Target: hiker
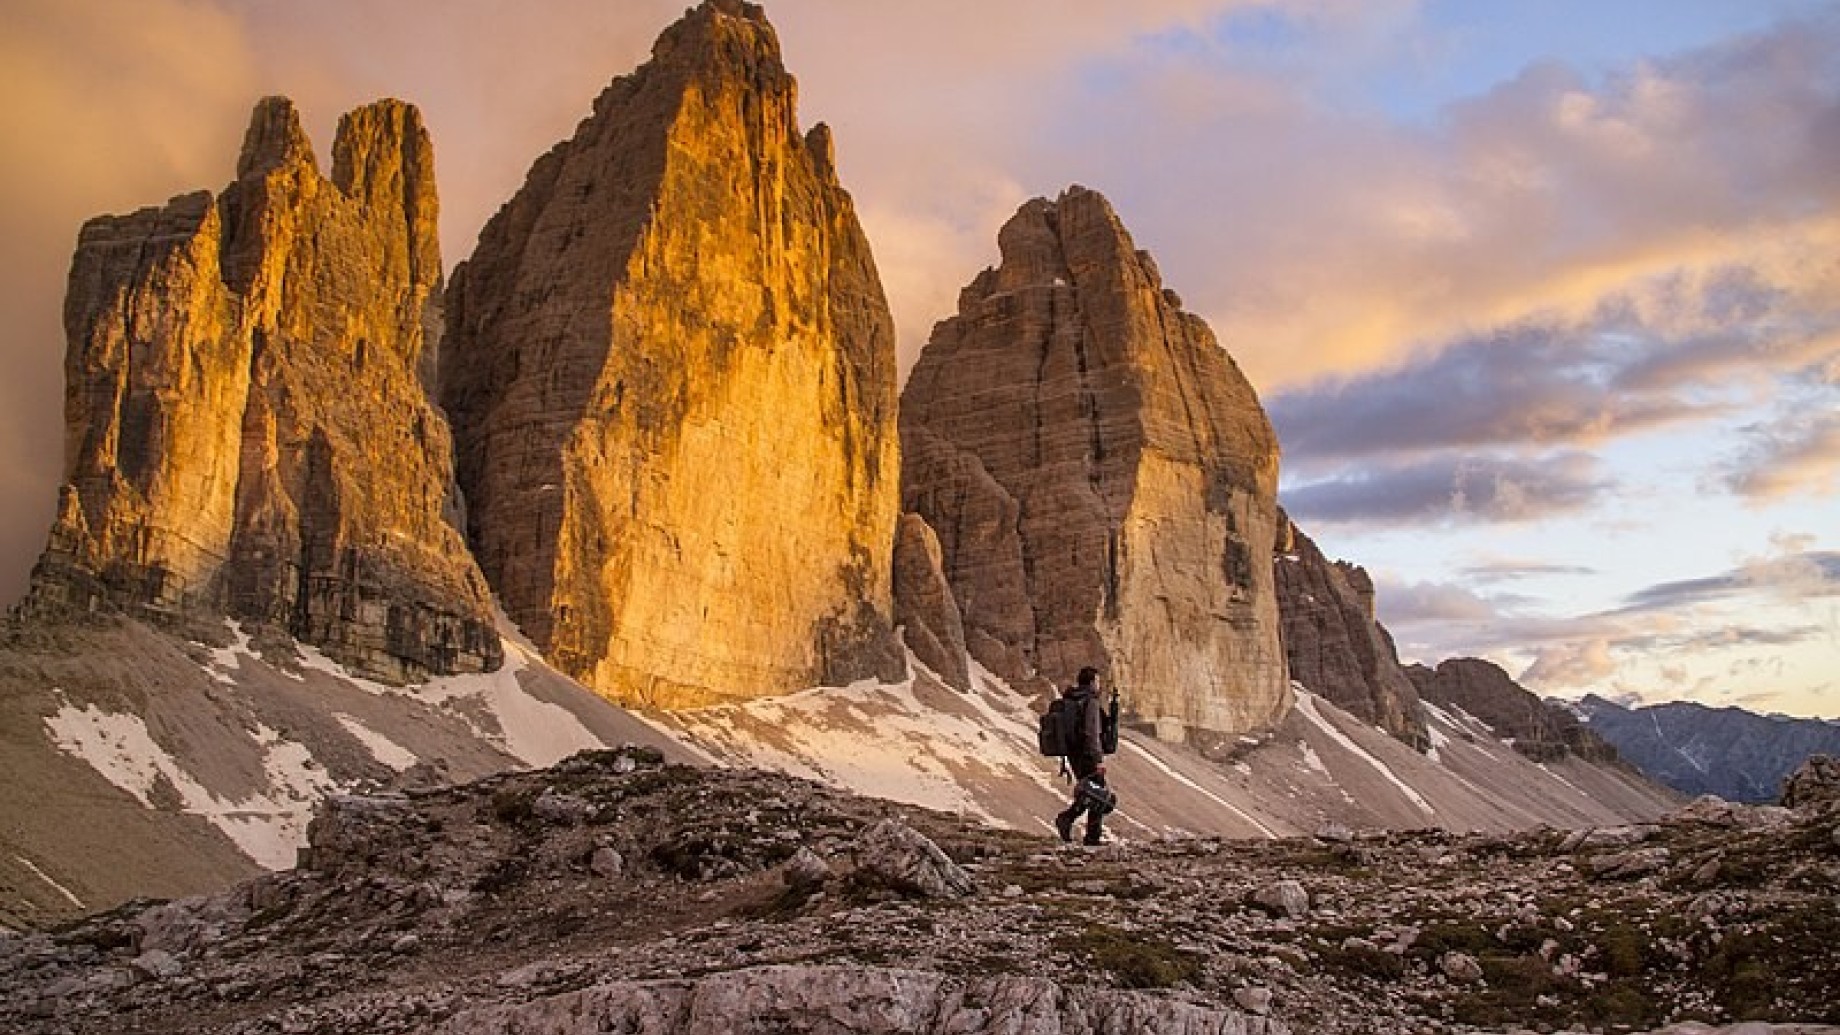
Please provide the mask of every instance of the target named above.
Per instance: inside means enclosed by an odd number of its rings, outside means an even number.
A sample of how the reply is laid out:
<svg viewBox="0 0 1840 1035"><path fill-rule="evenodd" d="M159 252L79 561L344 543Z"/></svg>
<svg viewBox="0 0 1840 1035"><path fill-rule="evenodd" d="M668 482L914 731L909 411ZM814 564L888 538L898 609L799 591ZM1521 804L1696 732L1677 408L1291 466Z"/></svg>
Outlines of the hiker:
<svg viewBox="0 0 1840 1035"><path fill-rule="evenodd" d="M1055 825L1063 842L1072 842L1074 824L1083 813L1087 816L1083 844L1096 845L1103 843L1102 818L1116 806L1116 795L1107 788L1105 777L1103 726L1105 709L1099 700L1098 671L1090 666L1079 671L1075 685L1064 691L1062 715L1065 757L1076 781L1073 799L1068 808L1056 816Z"/></svg>

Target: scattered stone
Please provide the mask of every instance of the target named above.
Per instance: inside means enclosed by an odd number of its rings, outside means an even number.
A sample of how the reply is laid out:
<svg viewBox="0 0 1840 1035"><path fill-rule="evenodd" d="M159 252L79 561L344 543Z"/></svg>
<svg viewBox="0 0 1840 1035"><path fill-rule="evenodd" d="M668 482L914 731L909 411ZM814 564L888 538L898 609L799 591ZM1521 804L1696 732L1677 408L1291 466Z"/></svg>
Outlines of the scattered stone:
<svg viewBox="0 0 1840 1035"><path fill-rule="evenodd" d="M1481 981L1484 975L1480 964L1474 957L1464 952L1445 952L1438 960L1439 970L1453 981L1464 983L1472 983Z"/></svg>

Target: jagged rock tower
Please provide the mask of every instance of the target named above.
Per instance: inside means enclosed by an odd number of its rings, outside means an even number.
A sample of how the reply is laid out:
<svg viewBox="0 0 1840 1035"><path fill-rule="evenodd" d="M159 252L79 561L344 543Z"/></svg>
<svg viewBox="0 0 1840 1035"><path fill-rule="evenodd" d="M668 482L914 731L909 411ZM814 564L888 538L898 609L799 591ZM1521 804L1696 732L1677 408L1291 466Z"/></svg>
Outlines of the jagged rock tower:
<svg viewBox="0 0 1840 1035"><path fill-rule="evenodd" d="M890 631L890 555L899 500L893 321L851 200L837 180L828 129L798 133L795 82L782 65L776 36L758 7L733 0L707 0L661 36L648 63L604 90L574 136L536 161L522 189L490 222L449 290L449 342L443 353L440 394L453 423L474 551L509 614L558 666L617 701L671 707L764 695L904 670Z"/></svg>
<svg viewBox="0 0 1840 1035"><path fill-rule="evenodd" d="M58 514L27 605L34 608L120 606L148 615L228 615L284 630L364 672L392 679L494 668L502 660L485 583L454 525L450 436L423 383L440 336L440 263L432 149L415 108L388 100L351 112L339 124L331 180L322 176L290 101L268 97L257 106L244 143L236 182L215 198L201 191L128 216L97 218L81 230L67 294L66 478Z"/></svg>
<svg viewBox="0 0 1840 1035"><path fill-rule="evenodd" d="M1136 717L1172 740L1200 731L1230 735L1277 719L1289 701L1270 559L1277 521L1278 442L1252 388L1200 318L1186 313L1101 195L1075 186L1058 199L1029 201L1000 232L1001 267L982 272L961 294L958 315L937 325L902 397L903 501L937 532L971 654L1006 679L1066 682L1085 664L1107 669Z"/></svg>
<svg viewBox="0 0 1840 1035"><path fill-rule="evenodd" d="M1373 582L1363 567L1343 561L1328 561L1314 542L1280 511L1280 530L1275 570L1283 637L1290 673L1293 680L1418 749L1429 745L1428 735L1414 683L1400 663L1391 636L1377 620Z"/></svg>

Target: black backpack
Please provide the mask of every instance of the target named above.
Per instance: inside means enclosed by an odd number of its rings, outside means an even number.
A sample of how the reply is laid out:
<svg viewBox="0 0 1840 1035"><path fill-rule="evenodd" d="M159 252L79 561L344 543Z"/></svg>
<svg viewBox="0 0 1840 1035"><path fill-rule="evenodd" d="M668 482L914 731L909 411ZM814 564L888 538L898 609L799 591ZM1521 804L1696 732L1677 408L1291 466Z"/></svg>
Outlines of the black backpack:
<svg viewBox="0 0 1840 1035"><path fill-rule="evenodd" d="M1084 717L1066 697L1055 697L1047 711L1038 718L1038 747L1041 754L1050 757L1064 757L1070 753L1068 749L1078 741ZM1103 753L1115 754L1118 748L1120 703L1118 693L1114 689L1108 706L1101 716L1101 741Z"/></svg>

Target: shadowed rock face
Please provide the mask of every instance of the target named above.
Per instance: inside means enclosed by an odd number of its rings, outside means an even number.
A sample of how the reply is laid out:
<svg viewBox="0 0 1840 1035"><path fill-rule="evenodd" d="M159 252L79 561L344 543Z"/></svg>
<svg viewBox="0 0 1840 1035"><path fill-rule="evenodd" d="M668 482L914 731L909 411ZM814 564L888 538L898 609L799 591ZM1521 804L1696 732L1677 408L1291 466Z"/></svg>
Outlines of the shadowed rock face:
<svg viewBox="0 0 1840 1035"><path fill-rule="evenodd" d="M67 294L66 484L28 608L121 606L152 614L224 614L283 629L366 673L390 679L495 668L502 659L484 582L455 525L450 436L422 381L440 334L440 262L432 150L415 108L390 100L351 112L339 125L331 180L321 175L291 102L271 97L256 106L234 182L217 198L198 192L128 216L95 218L81 230Z"/></svg>
<svg viewBox="0 0 1840 1035"><path fill-rule="evenodd" d="M1281 513L1280 522L1284 529L1274 570L1290 678L1409 744L1422 748L1429 743L1416 689L1399 662L1391 638L1375 618L1373 583L1363 568L1341 561L1329 562L1314 542Z"/></svg>
<svg viewBox="0 0 1840 1035"><path fill-rule="evenodd" d="M646 66L610 84L573 137L537 160L523 187L484 229L476 252L454 275L441 377L443 403L452 416L475 553L510 615L559 667L615 699L669 707L755 696L903 671L891 631L890 549L899 506L894 330L867 242L834 171L828 130L797 131L794 81L783 68L775 35L756 6L709 0L663 34Z"/></svg>
<svg viewBox="0 0 1840 1035"><path fill-rule="evenodd" d="M933 670L946 684L961 691L970 689L971 683L961 615L943 571L941 551L936 534L918 515L909 513L901 516L893 548L895 623L902 628L904 640L920 662Z"/></svg>
<svg viewBox="0 0 1840 1035"><path fill-rule="evenodd" d="M1488 724L1499 736L1512 740L1516 751L1537 761L1551 761L1574 755L1587 761L1620 762L1618 751L1563 706L1546 701L1522 687L1497 666L1481 659L1461 658L1444 661L1434 670L1418 664L1405 669L1424 701L1441 706L1455 706Z"/></svg>
<svg viewBox="0 0 1840 1035"><path fill-rule="evenodd" d="M1199 318L1185 312L1102 196L1076 186L1054 201L1029 201L1000 232L1001 266L979 275L961 294L958 315L940 323L909 379L902 399L903 503L937 531L972 655L1010 681L1069 681L1081 666L1095 665L1125 690L1127 708L1169 738L1194 730L1233 733L1274 721L1286 706L1287 684L1269 556L1276 528L1277 441L1251 387Z"/></svg>

